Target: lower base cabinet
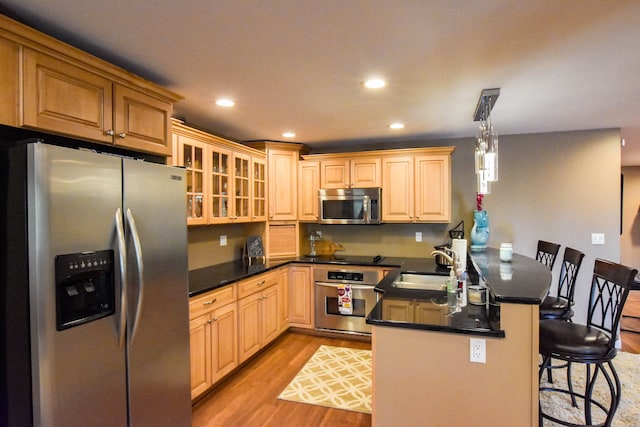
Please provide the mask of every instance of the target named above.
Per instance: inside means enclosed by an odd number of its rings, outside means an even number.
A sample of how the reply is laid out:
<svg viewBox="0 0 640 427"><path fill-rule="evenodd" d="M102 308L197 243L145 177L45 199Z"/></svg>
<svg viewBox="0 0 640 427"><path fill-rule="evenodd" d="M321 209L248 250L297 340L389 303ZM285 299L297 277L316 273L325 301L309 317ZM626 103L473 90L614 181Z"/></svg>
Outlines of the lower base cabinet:
<svg viewBox="0 0 640 427"><path fill-rule="evenodd" d="M237 341L237 303L232 303L193 319L190 322L191 379L191 395L192 399L198 396L208 389L213 384L238 366Z"/></svg>
<svg viewBox="0 0 640 427"><path fill-rule="evenodd" d="M195 297L190 298L190 346L191 368L191 394L192 400L199 396L278 336L289 327L288 292L288 267L255 276Z"/></svg>
<svg viewBox="0 0 640 427"><path fill-rule="evenodd" d="M288 284L289 304L289 318L290 326L311 329L315 328L314 319L313 286L311 279L311 268L307 266L293 266L289 268Z"/></svg>
<svg viewBox="0 0 640 427"><path fill-rule="evenodd" d="M238 301L238 334L239 362L242 363L279 335L281 331L280 324L279 295L279 287L277 283L267 287L263 290L243 298Z"/></svg>
<svg viewBox="0 0 640 427"><path fill-rule="evenodd" d="M191 376L191 397L194 399L210 388L213 384L238 366L237 337L237 316L236 287L232 285L199 295L191 298L189 302L190 322L190 354Z"/></svg>

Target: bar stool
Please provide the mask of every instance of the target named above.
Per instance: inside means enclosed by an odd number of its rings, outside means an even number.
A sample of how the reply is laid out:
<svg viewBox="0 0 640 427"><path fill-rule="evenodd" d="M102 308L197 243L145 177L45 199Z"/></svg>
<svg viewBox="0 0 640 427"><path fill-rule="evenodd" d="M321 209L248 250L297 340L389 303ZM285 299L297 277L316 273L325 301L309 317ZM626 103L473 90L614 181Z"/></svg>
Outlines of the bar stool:
<svg viewBox="0 0 640 427"><path fill-rule="evenodd" d="M539 350L543 360L539 370L539 380L553 358L567 361L567 376L570 389L563 389L555 387L540 387L540 391L557 392L570 395L573 401L577 398L583 401L586 425L592 425L592 404L601 409L606 416L605 426L610 426L621 397L621 387L619 378L612 362L617 353L615 345L622 310L637 271L625 266L596 258L594 269L586 324L549 319L540 321L539 334ZM571 366L576 363L586 364L586 381L584 394L576 392L571 388ZM611 399L608 409L603 402L594 400L592 394L599 374L603 374L609 389ZM539 424L541 427L544 418L562 425L573 426L577 425L543 413L540 406ZM605 369L605 364L610 372Z"/></svg>
<svg viewBox="0 0 640 427"><path fill-rule="evenodd" d="M574 302L575 283L585 254L568 246L564 251L563 259L556 296L547 295L539 307L539 313L540 320L547 319L556 319L562 321L571 321L572 317L574 313L572 309ZM553 383L552 369L563 368L567 368L567 363L553 365L549 364L547 368L547 377L549 382ZM568 379L568 387L572 391L572 384ZM575 399L572 399L575 407L576 404Z"/></svg>
<svg viewBox="0 0 640 427"><path fill-rule="evenodd" d="M564 251L563 259L556 296L548 295L543 301L540 306L540 319L552 319L571 320L573 313L572 307L574 302L575 283L585 254L573 248L567 247Z"/></svg>
<svg viewBox="0 0 640 427"><path fill-rule="evenodd" d="M555 243L539 240L537 246L536 260L537 260L549 268L549 270L553 270L556 258L559 251L560 245Z"/></svg>

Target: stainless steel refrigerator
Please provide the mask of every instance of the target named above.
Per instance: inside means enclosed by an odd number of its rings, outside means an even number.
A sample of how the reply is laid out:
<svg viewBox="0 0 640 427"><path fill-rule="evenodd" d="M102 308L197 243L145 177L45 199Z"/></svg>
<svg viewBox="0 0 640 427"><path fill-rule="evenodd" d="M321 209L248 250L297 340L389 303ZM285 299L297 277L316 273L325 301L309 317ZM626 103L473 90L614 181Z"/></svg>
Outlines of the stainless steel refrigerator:
<svg viewBox="0 0 640 427"><path fill-rule="evenodd" d="M4 205L0 214L2 250L0 309L2 385L0 389L0 425L73 426L190 426L191 420L189 354L187 237L184 199L186 186L184 170L163 165L35 142L1 149L0 196Z"/></svg>

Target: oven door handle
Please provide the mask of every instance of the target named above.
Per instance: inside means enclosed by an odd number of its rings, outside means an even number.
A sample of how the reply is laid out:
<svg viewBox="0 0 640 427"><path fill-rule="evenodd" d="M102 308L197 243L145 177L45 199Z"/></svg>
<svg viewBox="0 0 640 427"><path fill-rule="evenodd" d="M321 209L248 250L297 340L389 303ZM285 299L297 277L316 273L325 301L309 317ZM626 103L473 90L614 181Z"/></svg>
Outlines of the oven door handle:
<svg viewBox="0 0 640 427"><path fill-rule="evenodd" d="M349 284L350 283L344 284L334 283L324 282L320 282L316 281L314 285L326 287L335 288L337 289L339 286L343 286L348 284L351 285L351 288L355 290L373 290L375 286L376 285L361 285Z"/></svg>

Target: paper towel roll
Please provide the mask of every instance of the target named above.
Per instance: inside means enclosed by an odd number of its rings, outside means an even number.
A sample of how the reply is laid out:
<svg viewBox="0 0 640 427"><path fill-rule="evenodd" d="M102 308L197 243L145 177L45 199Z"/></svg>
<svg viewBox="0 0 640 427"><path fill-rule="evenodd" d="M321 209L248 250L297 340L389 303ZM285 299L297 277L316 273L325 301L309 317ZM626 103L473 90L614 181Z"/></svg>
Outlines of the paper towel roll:
<svg viewBox="0 0 640 427"><path fill-rule="evenodd" d="M461 267L463 271L467 271L466 265L467 263L467 239L452 239L452 244L451 248L458 254L460 262L461 262Z"/></svg>

